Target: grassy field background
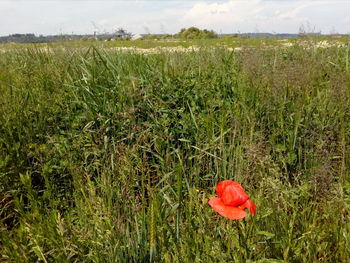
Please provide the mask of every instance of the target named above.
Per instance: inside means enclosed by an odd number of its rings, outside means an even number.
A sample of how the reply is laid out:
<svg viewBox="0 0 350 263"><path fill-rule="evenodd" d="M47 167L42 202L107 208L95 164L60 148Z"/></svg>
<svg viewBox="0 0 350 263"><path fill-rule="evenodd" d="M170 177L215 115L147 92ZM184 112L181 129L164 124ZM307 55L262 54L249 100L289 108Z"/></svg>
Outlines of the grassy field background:
<svg viewBox="0 0 350 263"><path fill-rule="evenodd" d="M318 48L314 39L303 40L303 45L292 39L293 46L281 47L276 40L252 40L233 44L227 39L225 45L244 48L238 52L231 51L216 42L196 43L200 50L185 52L160 52L146 55L135 52L123 52L111 49L119 44L103 43L62 43L49 46L49 51L41 45L0 45L0 99L0 262L260 262L347 262L350 257L350 181L349 177L350 153L350 91L349 46L345 40L344 45ZM257 205L257 215L240 221L230 221L215 213L206 202L215 194L215 184L224 179L239 181ZM159 43L143 42L139 47L154 47ZM128 41L124 46L136 46Z"/></svg>

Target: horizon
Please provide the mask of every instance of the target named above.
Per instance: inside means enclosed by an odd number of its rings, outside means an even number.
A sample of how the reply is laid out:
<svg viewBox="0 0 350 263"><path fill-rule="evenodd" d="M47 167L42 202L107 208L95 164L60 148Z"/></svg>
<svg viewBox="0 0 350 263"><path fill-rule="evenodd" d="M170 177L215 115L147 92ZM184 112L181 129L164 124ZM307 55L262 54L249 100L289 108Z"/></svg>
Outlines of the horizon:
<svg viewBox="0 0 350 263"><path fill-rule="evenodd" d="M65 34L39 35L31 32L27 32L25 33L14 33L7 35L0 35L0 38L5 37L9 37L17 35L23 36L26 35L33 35L36 37L47 37L68 36L93 36L94 34L95 33L77 34L68 34L70 33ZM263 34L270 35L277 35L275 36L284 35L292 35L290 36L299 35L301 34L299 32L293 33L279 32L281 33L271 32L240 32L238 33L224 33L218 34L218 36L235 35L265 35ZM312 34L324 36L339 35L345 36L350 35L350 34L334 33L333 33L311 32L305 34ZM96 36L113 35L116 33L110 32L103 32L105 33L96 34ZM167 33L151 33L154 35L160 36L167 35ZM148 35L146 33L134 34L132 32L128 32L130 33L134 36L135 35L139 35L144 36ZM175 34L171 34L169 35L173 35Z"/></svg>

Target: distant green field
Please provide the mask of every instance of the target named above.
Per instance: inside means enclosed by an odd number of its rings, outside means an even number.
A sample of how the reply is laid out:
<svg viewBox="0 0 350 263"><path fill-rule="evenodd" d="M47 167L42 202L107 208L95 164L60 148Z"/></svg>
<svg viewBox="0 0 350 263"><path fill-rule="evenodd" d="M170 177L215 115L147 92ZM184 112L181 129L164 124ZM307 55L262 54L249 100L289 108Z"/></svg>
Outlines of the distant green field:
<svg viewBox="0 0 350 263"><path fill-rule="evenodd" d="M348 39L238 39L175 41L131 41L97 42L87 41L32 45L6 44L0 47L0 262L272 262L349 262L350 254L350 49ZM238 221L229 220L215 213L208 204L208 199L215 195L215 185L225 179L238 181L257 205L257 214ZM138 50L143 48L174 47L198 47L185 52L163 49L145 54ZM122 51L115 47L134 47L139 49Z"/></svg>

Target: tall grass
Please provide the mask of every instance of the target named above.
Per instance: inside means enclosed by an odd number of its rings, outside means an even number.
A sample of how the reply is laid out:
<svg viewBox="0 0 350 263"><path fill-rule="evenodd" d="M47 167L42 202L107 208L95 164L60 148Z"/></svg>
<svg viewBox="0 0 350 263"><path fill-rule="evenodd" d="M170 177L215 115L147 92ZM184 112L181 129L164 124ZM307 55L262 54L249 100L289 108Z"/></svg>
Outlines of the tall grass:
<svg viewBox="0 0 350 263"><path fill-rule="evenodd" d="M5 262L229 262L317 262L347 262L350 256L349 232L350 190L349 169L350 101L349 48L306 49L297 45L287 49L250 48L236 53L222 48L204 47L199 52L150 54L146 55L114 51L94 46L82 50L65 46L48 50L39 47L14 48L0 55L0 254ZM236 180L242 184L257 205L258 213L239 222L231 221L221 217L211 210L206 202L214 193L216 183L225 179Z"/></svg>

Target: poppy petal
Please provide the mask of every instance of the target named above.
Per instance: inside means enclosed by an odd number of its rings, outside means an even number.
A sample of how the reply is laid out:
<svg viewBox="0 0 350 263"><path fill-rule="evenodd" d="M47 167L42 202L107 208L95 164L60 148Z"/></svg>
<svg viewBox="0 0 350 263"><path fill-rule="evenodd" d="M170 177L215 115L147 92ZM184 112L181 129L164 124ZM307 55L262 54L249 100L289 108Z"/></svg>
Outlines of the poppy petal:
<svg viewBox="0 0 350 263"><path fill-rule="evenodd" d="M217 194L220 198L223 194L223 193L227 186L233 186L237 188L238 191L240 189L243 193L244 191L244 190L242 186L238 183L234 181L229 180L225 180L217 184L216 189Z"/></svg>
<svg viewBox="0 0 350 263"><path fill-rule="evenodd" d="M210 198L209 203L210 206L217 212L221 215L229 219L237 219L235 220L241 219L245 217L247 213L243 210L236 207L227 206L223 203L221 199L219 198L213 197L215 198Z"/></svg>
<svg viewBox="0 0 350 263"><path fill-rule="evenodd" d="M239 207L244 210L245 208L249 209L250 213L250 214L254 216L256 213L256 204L250 200L247 200L244 204Z"/></svg>
<svg viewBox="0 0 350 263"><path fill-rule="evenodd" d="M225 205L230 206L236 207L245 203L248 199L249 198L247 194L238 187L234 185L228 185L223 192L222 196L221 197L222 201Z"/></svg>

